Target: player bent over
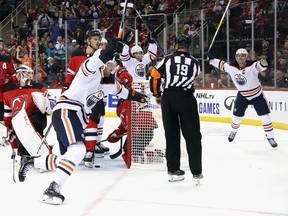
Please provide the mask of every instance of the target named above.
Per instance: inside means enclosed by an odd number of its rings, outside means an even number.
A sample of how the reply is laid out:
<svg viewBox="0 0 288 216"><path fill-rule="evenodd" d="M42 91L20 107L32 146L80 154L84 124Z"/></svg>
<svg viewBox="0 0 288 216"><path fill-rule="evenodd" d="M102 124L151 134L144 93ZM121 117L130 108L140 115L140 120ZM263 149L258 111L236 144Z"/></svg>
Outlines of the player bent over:
<svg viewBox="0 0 288 216"><path fill-rule="evenodd" d="M47 114L51 114L55 103L53 99L49 94L44 86L40 83L36 83L32 82L34 74L33 70L28 66L24 65L20 65L16 70L16 75L18 82L11 84L7 84L4 89L3 100L4 98L4 119L5 125L11 132L12 136L15 136L15 138L11 145L13 149L18 149L17 152L19 156L32 155L33 157L33 153L29 152L28 148L23 145L21 141L18 137L13 130L15 126L15 124L13 128L12 119L21 109L25 109L26 113L34 127L36 131L43 137L43 132L47 125ZM16 131L16 133L21 132L27 133L23 127L23 131ZM11 137L10 141L14 139Z"/></svg>
<svg viewBox="0 0 288 216"><path fill-rule="evenodd" d="M230 75L233 82L238 91L234 107L232 120L231 127L232 127L231 132L228 138L229 143L233 141L235 137L248 105L253 105L257 114L262 122L265 133L269 143L271 147L276 148L277 144L274 139L274 135L272 122L269 114L270 112L267 102L264 96L263 89L258 77L259 72L264 78L266 75L265 71L269 65L269 59L262 59L258 61L247 60L248 54L247 50L243 48L236 50L235 59L229 63L222 60L214 58L212 54L208 52L205 53L205 59L210 61L208 62L215 67L226 72Z"/></svg>
<svg viewBox="0 0 288 216"><path fill-rule="evenodd" d="M132 155L136 155L144 158L144 151L145 147L149 145L149 142L153 139L154 135L154 130L159 126L152 115L152 112L148 111L140 110L135 117L135 125L134 132L135 136L133 141L138 145L132 151ZM118 102L116 112L118 117L120 118L121 122L117 129L108 135L107 140L112 143L118 142L123 134L127 133L128 126L129 122L127 122L128 118L128 110L129 102L121 98ZM120 81L126 88L130 89L133 81L132 77L125 67L121 67L117 69L117 70L115 75L116 79ZM127 141L128 137L127 137L123 146L124 152L122 155L122 158L128 166L127 155Z"/></svg>
<svg viewBox="0 0 288 216"><path fill-rule="evenodd" d="M27 162L22 164L18 174L20 179L24 181L27 174L31 167L41 168L48 170L55 170L53 180L49 186L44 192L43 197L43 202L50 204L61 204L65 199L61 192L62 187L70 175L74 172L75 168L84 158L86 151L85 142L83 132L87 125L92 107L107 94L114 94L122 98L130 100L134 100L145 103L146 101L146 95L141 94L131 90L128 90L118 82L116 82L108 88L102 88L101 83L103 76L104 78L102 67L105 63L113 58L113 54L122 50L123 46L122 42L115 38L109 41L105 50L100 50L100 55L96 52L89 58L83 62L78 72L72 82L69 89L64 92L61 96L53 110L52 122L58 138L59 146L62 156L61 158L53 154L47 155L43 155L38 158L31 158Z"/></svg>

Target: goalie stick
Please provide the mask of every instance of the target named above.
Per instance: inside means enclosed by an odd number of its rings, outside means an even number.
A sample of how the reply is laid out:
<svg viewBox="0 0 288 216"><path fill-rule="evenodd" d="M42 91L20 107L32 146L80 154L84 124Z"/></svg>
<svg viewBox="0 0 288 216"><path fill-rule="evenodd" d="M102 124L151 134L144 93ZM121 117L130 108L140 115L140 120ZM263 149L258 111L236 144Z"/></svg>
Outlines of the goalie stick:
<svg viewBox="0 0 288 216"><path fill-rule="evenodd" d="M150 33L150 35L151 35L153 31L150 28L144 20L140 13L134 6L134 4L129 2L130 3L126 3L126 0L125 2L125 6L124 3L121 3L120 6L125 8L126 7L133 8L137 14L137 15L141 20L147 29ZM158 41L154 38L153 38L157 46L165 58L167 56L166 54L160 45Z"/></svg>
<svg viewBox="0 0 288 216"><path fill-rule="evenodd" d="M116 159L118 157L122 154L123 142L123 136L127 135L127 133L124 133L124 134L116 136L115 138L117 138L121 137L120 141L120 145L119 150L115 153L109 156L111 159Z"/></svg>

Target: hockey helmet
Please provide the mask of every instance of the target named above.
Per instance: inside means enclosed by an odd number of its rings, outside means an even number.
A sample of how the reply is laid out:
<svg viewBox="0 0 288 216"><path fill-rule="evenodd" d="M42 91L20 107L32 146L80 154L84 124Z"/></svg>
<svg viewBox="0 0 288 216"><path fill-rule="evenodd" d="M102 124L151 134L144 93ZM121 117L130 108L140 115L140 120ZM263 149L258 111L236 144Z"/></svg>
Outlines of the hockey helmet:
<svg viewBox="0 0 288 216"><path fill-rule="evenodd" d="M19 66L16 70L16 76L18 81L24 83L28 82L33 80L34 72L29 66L23 64Z"/></svg>
<svg viewBox="0 0 288 216"><path fill-rule="evenodd" d="M89 38L93 36L99 36L101 39L101 34L99 30L97 29L90 29L92 30L88 30L86 33L86 37Z"/></svg>
<svg viewBox="0 0 288 216"><path fill-rule="evenodd" d="M243 54L247 56L245 57L248 57L248 53L246 49L242 48L239 48L236 52L235 57L239 54Z"/></svg>
<svg viewBox="0 0 288 216"><path fill-rule="evenodd" d="M106 43L107 44L108 43L107 39L103 38L101 39L101 43Z"/></svg>
<svg viewBox="0 0 288 216"><path fill-rule="evenodd" d="M136 53L140 53L140 51L143 55L143 49L140 47L142 46L136 45L134 46L133 46L131 50L131 54L134 55Z"/></svg>
<svg viewBox="0 0 288 216"><path fill-rule="evenodd" d="M189 48L191 44L191 37L187 35L181 34L183 35L178 36L175 41L175 44L179 45L178 46L178 48L185 48L189 49Z"/></svg>

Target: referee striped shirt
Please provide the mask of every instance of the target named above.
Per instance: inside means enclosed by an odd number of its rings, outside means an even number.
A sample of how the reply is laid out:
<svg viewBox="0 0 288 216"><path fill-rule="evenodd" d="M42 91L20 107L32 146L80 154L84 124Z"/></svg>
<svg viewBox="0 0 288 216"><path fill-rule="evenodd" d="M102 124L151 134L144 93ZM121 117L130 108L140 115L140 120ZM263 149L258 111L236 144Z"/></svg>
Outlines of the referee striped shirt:
<svg viewBox="0 0 288 216"><path fill-rule="evenodd" d="M161 79L164 78L163 91L169 89L186 91L189 90L194 90L193 83L194 85L194 79L199 75L201 70L200 67L200 63L192 56L188 52L184 52L176 51L174 54L170 55L163 59L152 69L151 74L150 85L150 89L154 96L157 97L161 96Z"/></svg>

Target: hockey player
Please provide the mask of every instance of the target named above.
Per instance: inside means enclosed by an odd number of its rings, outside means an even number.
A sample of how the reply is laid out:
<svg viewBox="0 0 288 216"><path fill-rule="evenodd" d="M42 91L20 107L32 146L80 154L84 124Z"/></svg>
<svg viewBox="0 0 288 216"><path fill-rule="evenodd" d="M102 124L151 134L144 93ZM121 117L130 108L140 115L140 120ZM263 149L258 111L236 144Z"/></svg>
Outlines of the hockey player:
<svg viewBox="0 0 288 216"><path fill-rule="evenodd" d="M102 143L96 141L101 141L103 132L104 116L105 114L104 103L103 99L97 103L97 105L93 107L92 111L92 115L90 117L89 122L85 131L84 136L85 134L85 139L87 150L87 157L84 158L84 164L88 163L89 165L92 159L91 150L95 149L96 154L101 156L105 153L109 153L109 148L105 147ZM71 58L67 71L65 82L63 85L63 91L68 89L80 67L81 64L87 59L94 54L94 53L99 47L102 40L100 32L96 29L97 30L88 30L86 34L87 40L87 45L85 49L78 49L73 52Z"/></svg>
<svg viewBox="0 0 288 216"><path fill-rule="evenodd" d="M273 148L277 148L277 144L274 139L274 135L272 122L269 114L270 112L268 105L263 93L263 88L259 80L258 76L259 72L264 78L266 75L265 71L269 65L269 59L262 59L258 61L247 60L248 54L247 49L241 48L236 51L235 60L228 63L223 60L218 59L214 58L212 54L208 52L205 53L205 57L209 62L213 66L230 74L232 80L234 84L238 91L234 106L232 121L231 126L231 131L228 139L229 143L233 141L235 137L248 105L252 104L259 117L263 124L264 130L269 143Z"/></svg>
<svg viewBox="0 0 288 216"><path fill-rule="evenodd" d="M135 143L137 143L137 147L132 151L132 155L144 157L145 151L144 153L144 148L149 145L149 143L153 138L154 134L154 130L159 126L152 115L152 113L148 111L140 110L138 114L136 115L135 119L135 125L134 131L135 137L133 137ZM123 134L127 133L128 125L129 123L127 122L128 118L128 107L129 105L127 100L121 99L118 102L116 111L117 115L120 119L121 122L117 129L108 135L107 140L112 143L118 142ZM117 69L117 70L115 75L116 79L120 81L126 88L131 89L131 85L133 81L132 77L126 69L125 67L121 67ZM128 166L127 155L127 141L128 137L127 137L123 146L124 152L122 155L122 158Z"/></svg>
<svg viewBox="0 0 288 216"><path fill-rule="evenodd" d="M39 134L43 136L43 132L47 125L47 114L51 114L55 103L53 99L49 94L46 88L40 83L32 83L34 73L32 69L28 66L24 65L20 65L16 71L16 76L19 83L13 84L7 84L4 89L3 93L4 105L4 119L5 125L9 130L13 131L13 127L11 120L21 109L25 109L28 116L35 129ZM17 142L11 142L12 149L18 149L17 153L19 156L26 155L30 155L16 135ZM41 94L32 94L35 92L39 92ZM13 137L16 133L12 132Z"/></svg>
<svg viewBox="0 0 288 216"><path fill-rule="evenodd" d="M151 61L156 59L157 49L157 45L155 44L155 40L149 36L148 39L149 44L148 48L148 52L144 55L142 47L138 45L133 46L130 51L132 56L130 56L129 51L129 46L125 45L122 52L120 56L120 60L121 60L123 65L128 71L132 76L133 80L146 80L146 67Z"/></svg>
<svg viewBox="0 0 288 216"><path fill-rule="evenodd" d="M7 83L12 83L16 81L16 77L12 75L15 75L14 61L12 57L7 55L4 55L0 54L0 122L2 122L3 124L4 112L3 91L4 88ZM4 42L2 38L0 38L0 53L3 51L4 47Z"/></svg>
<svg viewBox="0 0 288 216"><path fill-rule="evenodd" d="M81 162L85 155L86 151L83 134L83 129L85 129L88 123L89 117L92 111L92 107L107 94L114 94L122 98L130 100L135 100L144 103L146 102L146 95L141 94L132 90L128 90L118 82L103 88L101 82L104 75L103 67L108 61L112 59L115 52L120 52L123 48L123 43L116 38L109 41L105 50L101 50L100 53L96 52L89 58L81 64L81 66L70 86L61 96L53 110L52 121L55 131L56 131L60 149L62 154L61 158L53 154L47 155L43 155L37 158L31 158L21 165L18 175L21 182L24 181L28 171L33 167L51 170L56 170L53 180L43 195L43 202L51 204L61 204L65 199L61 192L62 187L68 178L74 171L77 165Z"/></svg>

